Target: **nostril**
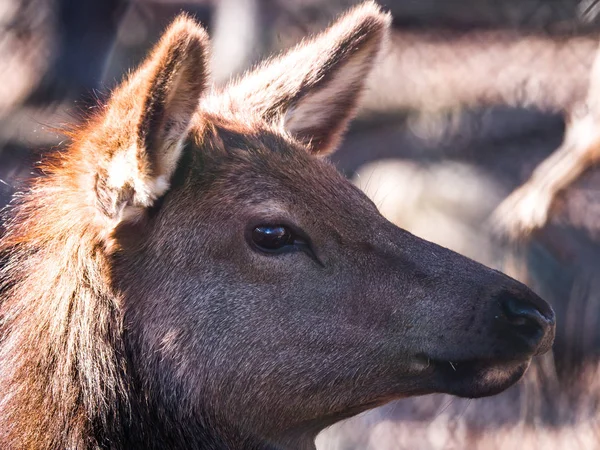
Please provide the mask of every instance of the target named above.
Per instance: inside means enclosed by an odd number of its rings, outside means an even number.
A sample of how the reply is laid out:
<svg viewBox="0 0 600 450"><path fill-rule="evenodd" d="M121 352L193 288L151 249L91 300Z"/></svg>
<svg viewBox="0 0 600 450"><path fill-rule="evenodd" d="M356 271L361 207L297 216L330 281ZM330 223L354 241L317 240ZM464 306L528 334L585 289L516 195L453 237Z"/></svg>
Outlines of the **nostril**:
<svg viewBox="0 0 600 450"><path fill-rule="evenodd" d="M516 327L523 333L530 336L534 335L537 336L541 334L549 324L548 320L534 304L511 296L512 297L505 297L502 302L502 311L507 322Z"/></svg>
<svg viewBox="0 0 600 450"><path fill-rule="evenodd" d="M513 298L509 298L504 301L502 307L507 319L515 325L524 325L530 321L537 322L541 317L540 312L530 304L524 302Z"/></svg>
<svg viewBox="0 0 600 450"><path fill-rule="evenodd" d="M522 289L505 289L498 292L495 298L497 302L496 317L498 330L502 339L506 341L514 351L523 351L541 354L550 350L554 339L555 317L552 308L534 293L523 286Z"/></svg>

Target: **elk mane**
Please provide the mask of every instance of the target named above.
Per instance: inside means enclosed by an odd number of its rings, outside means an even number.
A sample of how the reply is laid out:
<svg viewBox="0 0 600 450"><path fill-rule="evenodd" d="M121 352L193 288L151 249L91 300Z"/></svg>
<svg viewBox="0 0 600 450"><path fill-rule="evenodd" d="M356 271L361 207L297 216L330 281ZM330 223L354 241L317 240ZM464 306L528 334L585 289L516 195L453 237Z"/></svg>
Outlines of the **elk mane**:
<svg viewBox="0 0 600 450"><path fill-rule="evenodd" d="M39 167L46 176L35 178L7 212L5 233L0 242L0 253L4 264L0 272L0 390L4 395L0 405L0 448L83 448L107 445L99 436L117 436L121 422L120 415L128 412L125 375L125 353L122 338L123 321L118 296L112 292L110 267L101 228L83 189L90 175L90 154L74 144L69 150L49 155ZM83 140L75 133L74 141Z"/></svg>

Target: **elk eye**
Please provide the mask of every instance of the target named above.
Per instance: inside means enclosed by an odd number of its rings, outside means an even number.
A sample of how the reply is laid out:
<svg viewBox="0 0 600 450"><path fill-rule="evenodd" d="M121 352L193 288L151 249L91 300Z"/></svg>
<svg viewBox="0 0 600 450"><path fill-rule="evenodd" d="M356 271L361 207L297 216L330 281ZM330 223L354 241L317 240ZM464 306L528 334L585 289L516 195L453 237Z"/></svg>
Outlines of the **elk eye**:
<svg viewBox="0 0 600 450"><path fill-rule="evenodd" d="M292 231L287 227L280 225L263 225L255 228L252 232L252 239L254 243L259 249L267 251L274 251L279 250L287 246L293 245L295 240Z"/></svg>

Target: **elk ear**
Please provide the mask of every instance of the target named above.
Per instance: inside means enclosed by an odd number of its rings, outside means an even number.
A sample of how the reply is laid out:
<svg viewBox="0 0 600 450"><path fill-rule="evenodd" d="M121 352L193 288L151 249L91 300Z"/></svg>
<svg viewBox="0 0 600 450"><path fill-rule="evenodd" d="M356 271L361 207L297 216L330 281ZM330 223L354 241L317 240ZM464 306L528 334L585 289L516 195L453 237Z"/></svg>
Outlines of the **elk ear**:
<svg viewBox="0 0 600 450"><path fill-rule="evenodd" d="M303 42L279 58L266 62L234 84L229 86L224 94L225 105L237 109L250 109L269 121L279 121L291 135L307 146L312 153L327 154L334 150L349 121L353 117L367 77L371 71L386 39L391 18L388 14L384 14L374 2L367 2L350 11L322 33L311 40Z"/></svg>
<svg viewBox="0 0 600 450"><path fill-rule="evenodd" d="M104 149L103 159L97 170L95 184L96 197L101 210L110 218L119 220L131 213L150 206L168 190L171 177L175 171L190 125L206 83L208 37L205 31L191 19L183 14L170 25L150 55L137 71L131 74L125 82L114 91L102 117L102 123L93 137L91 144L97 152L100 147Z"/></svg>

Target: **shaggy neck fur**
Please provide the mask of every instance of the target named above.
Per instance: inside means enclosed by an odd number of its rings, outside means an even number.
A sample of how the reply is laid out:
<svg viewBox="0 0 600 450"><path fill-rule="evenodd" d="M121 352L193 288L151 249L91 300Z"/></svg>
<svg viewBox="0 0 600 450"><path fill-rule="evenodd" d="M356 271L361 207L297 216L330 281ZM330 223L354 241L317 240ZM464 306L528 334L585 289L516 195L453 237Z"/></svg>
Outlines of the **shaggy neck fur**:
<svg viewBox="0 0 600 450"><path fill-rule="evenodd" d="M45 165L43 169L49 176L38 179L13 209L0 245L5 263L1 273L0 334L0 447L6 449L91 448L108 445L101 436L119 436L121 429L121 413L127 412L124 348L122 338L122 318L118 299L110 289L110 270L98 227L93 220L95 215L81 208L79 179L85 175L85 164L81 173L65 170L67 155Z"/></svg>

